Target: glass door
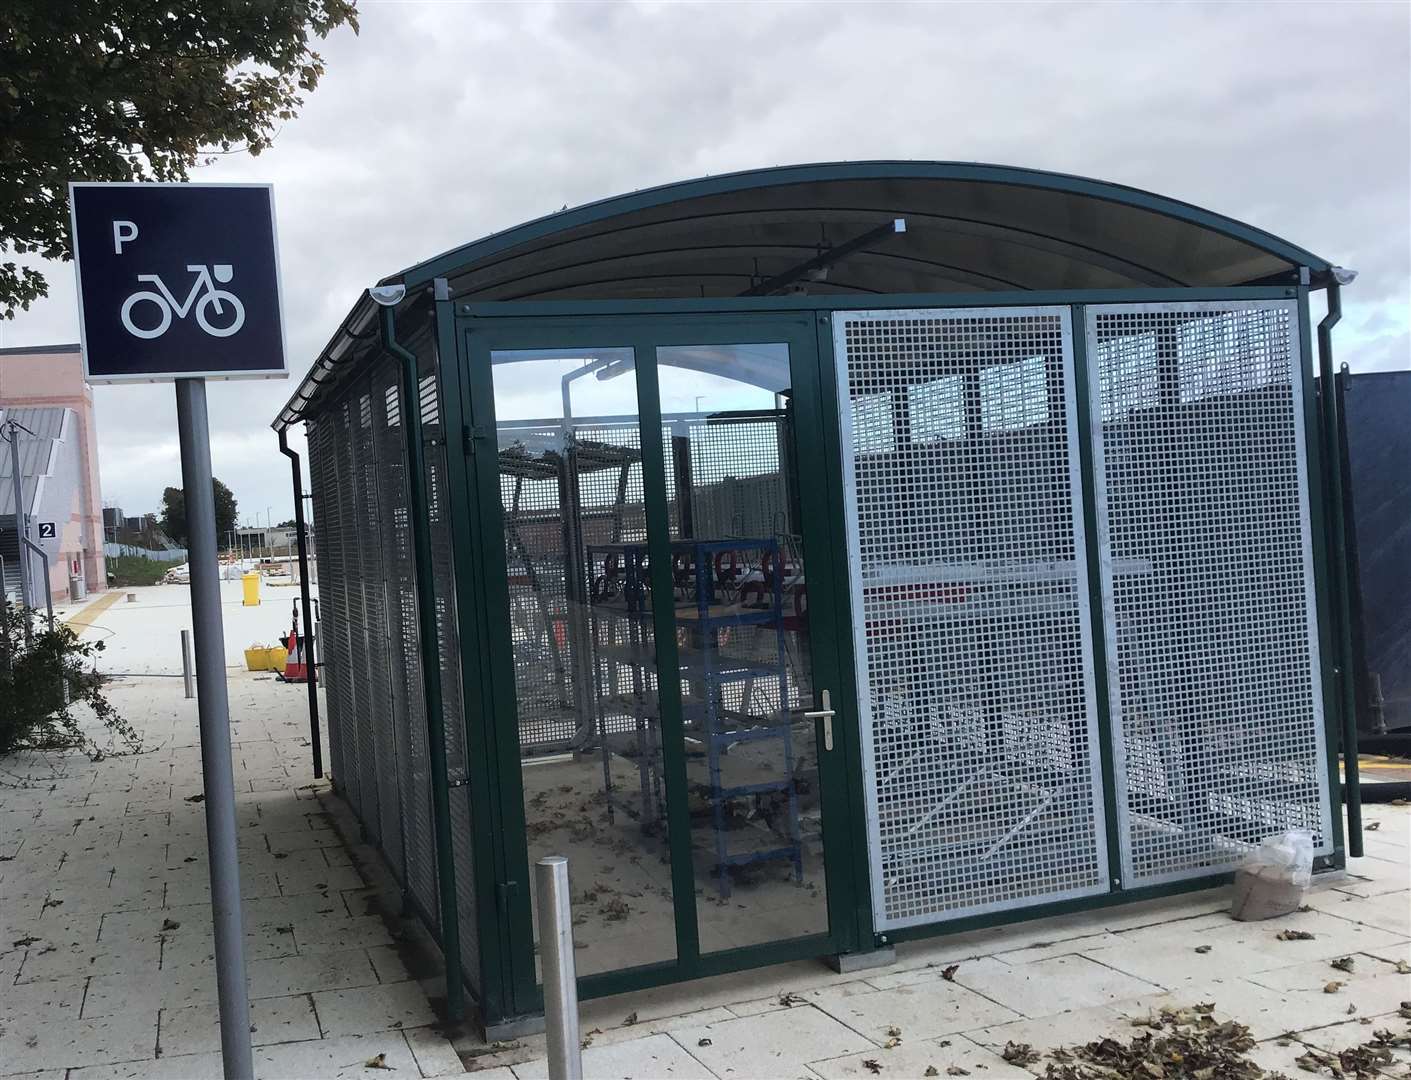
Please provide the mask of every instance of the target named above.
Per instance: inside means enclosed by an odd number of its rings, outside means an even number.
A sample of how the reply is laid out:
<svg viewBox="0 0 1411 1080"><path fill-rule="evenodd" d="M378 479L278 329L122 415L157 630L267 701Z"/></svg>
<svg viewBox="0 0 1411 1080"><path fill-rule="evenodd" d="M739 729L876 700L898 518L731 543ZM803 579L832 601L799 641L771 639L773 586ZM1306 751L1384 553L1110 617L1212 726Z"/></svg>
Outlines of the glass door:
<svg viewBox="0 0 1411 1080"><path fill-rule="evenodd" d="M570 859L578 969L585 993L601 993L848 948L852 931L847 859L833 856L849 829L844 761L834 582L841 580L828 520L815 328L806 312L798 316L620 319L472 319L464 324L472 412L485 452L476 454L490 626L504 638L492 669L497 743L515 748L499 755L506 832L522 819L524 844L505 836L509 878L528 884L535 860L556 853ZM539 980L532 890L509 888L516 1003L532 1008Z"/></svg>

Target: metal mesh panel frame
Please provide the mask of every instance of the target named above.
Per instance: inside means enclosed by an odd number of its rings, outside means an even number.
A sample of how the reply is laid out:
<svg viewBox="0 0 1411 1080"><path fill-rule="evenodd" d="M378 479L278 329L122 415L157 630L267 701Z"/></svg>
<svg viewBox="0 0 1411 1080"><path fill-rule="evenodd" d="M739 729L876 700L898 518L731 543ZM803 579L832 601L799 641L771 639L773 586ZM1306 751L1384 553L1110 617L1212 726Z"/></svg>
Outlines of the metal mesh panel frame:
<svg viewBox="0 0 1411 1080"><path fill-rule="evenodd" d="M423 690L414 554L410 538L409 491L406 456L405 408L398 365L386 357L377 363L370 375L380 466L381 497L385 508L382 523L388 610L389 652L392 674L391 700L396 726L394 736L404 878L401 882L417 908L431 924L427 927L438 940L440 936L431 774Z"/></svg>
<svg viewBox="0 0 1411 1080"><path fill-rule="evenodd" d="M1130 887L1191 879L1227 871L1261 837L1294 826L1312 827L1320 855L1333 851L1334 835L1329 787L1305 422L1301 317L1296 300L1227 300L1095 305L1086 308L1097 531L1108 669L1105 673L1112 728L1115 792L1123 881ZM1126 616L1142 600L1131 585L1119 586L1114 566L1141 537L1121 513L1122 481L1135 471L1121 463L1157 447L1160 457L1187 464L1180 489L1154 483L1130 496L1142 502L1148 516L1163 497L1223 499L1218 526L1260 539L1245 545L1243 571L1263 572L1262 584L1279 586L1286 595L1285 623L1297 616L1302 633L1273 640L1280 627L1270 618L1245 624L1245 646L1266 674L1290 644L1308 651L1301 673L1284 672L1305 682L1292 720L1302 731L1273 732L1252 706L1243 724L1260 744L1244 768L1219 777L1221 790L1199 788L1202 815L1218 815L1222 828L1197 855L1178 826L1133 801L1158 795L1172 802L1190 777L1215 780L1221 770L1210 754L1182 753L1200 745L1228 756L1232 748L1208 732L1190 732L1188 717L1168 717L1165 743L1138 738L1136 697L1150 702L1199 694L1201 680L1231 682L1232 664L1214 657L1216 641L1182 659L1169 633L1161 634L1165 659L1156 664L1125 662L1142 642ZM1237 428L1198 417L1198 408L1237 410L1243 398L1280 427L1250 432L1241 447ZM1257 523L1246 519L1269 501L1250 489L1268 487L1268 458L1276 456L1286 511L1291 494L1295 518ZM1297 560L1257 557L1280 530L1296 529ZM1217 482L1197 490L1199 454L1226 453ZM1297 787L1301 805L1260 796ZM1279 692L1265 684L1260 700L1279 706ZM1298 748L1302 759L1279 760L1271 755ZM1192 419L1184 442L1180 428L1182 407ZM1280 583L1270 571L1279 567L1297 573ZM1182 325L1198 330L1181 347ZM1247 670L1248 686L1259 688L1262 679ZM1206 705L1221 703L1218 693L1205 693ZM1198 584L1181 589L1199 601ZM1147 423L1154 433L1143 436L1135 423ZM1153 838L1135 840L1139 825ZM1189 543L1195 563L1205 556ZM1222 559L1241 554L1224 546ZM1197 601L1188 622L1205 607ZM1118 343L1103 352L1104 337ZM1201 507L1182 507L1188 517Z"/></svg>
<svg viewBox="0 0 1411 1080"><path fill-rule="evenodd" d="M874 926L878 930L894 929L1104 893L1110 888L1097 715L1076 396L1070 307L1060 306L834 312L833 324L842 445L845 517L857 671ZM1059 532L1072 531L1061 544L1072 563L1071 583L1063 588L1075 614L1064 656L1071 685L1055 697L1067 731L1066 751L1053 749L1024 731L1024 707L1002 721L1004 746L1017 750L1021 768L1067 755L1069 782L1077 786L1068 804L1085 835L1072 831L1041 846L1039 863L1060 870L1050 888L1043 888L1032 862L995 870L988 884L972 885L955 903L944 900L946 866L932 865L931 903L906 903L889 884L879 805L878 735L889 722L886 702L874 701L857 472L858 455L896 450L897 440L935 441L939 446L958 434L976 437L1030 426L1035 410L1055 423L1054 451L1065 460L1062 481L1051 489L1066 503L1066 514L1050 510ZM1059 355L1045 354L1041 397L1004 385L1004 372L988 409L978 388L960 420L961 432L934 418L921 434L917 417L909 414L892 429L872 431L865 394L853 394L848 330L861 324L887 324L895 328L898 349L921 348L918 323L988 323L995 330L1046 323L1049 344L1059 343ZM981 349L981 362L959 372L981 383L984 371L1010 365L1019 376L1026 353ZM905 500L894 500L908 520L894 532L904 534L921 527ZM926 384L937 402L947 399L941 378ZM943 581L930 584L932 602L953 586ZM947 753L937 745L931 755L938 775ZM1062 847L1081 850L1063 866ZM1014 828L1021 830L1037 818L1024 817ZM1019 660L1015 657L1007 685L1012 685ZM1062 380L1061 394L1052 392L1056 374ZM923 386L907 383L908 398ZM902 588L915 589L916 584L897 579ZM949 796L936 801L943 813ZM934 473L924 483L935 487Z"/></svg>
<svg viewBox="0 0 1411 1080"><path fill-rule="evenodd" d="M480 980L479 929L468 769L466 725L464 714L453 531L451 521L453 506L447 456L452 450L442 421L444 384L438 376L441 358L430 335L420 339L412 346L425 373L419 380L427 505L426 527L431 549L431 583L434 599L447 775L451 852L455 885L459 950L463 979L475 993Z"/></svg>

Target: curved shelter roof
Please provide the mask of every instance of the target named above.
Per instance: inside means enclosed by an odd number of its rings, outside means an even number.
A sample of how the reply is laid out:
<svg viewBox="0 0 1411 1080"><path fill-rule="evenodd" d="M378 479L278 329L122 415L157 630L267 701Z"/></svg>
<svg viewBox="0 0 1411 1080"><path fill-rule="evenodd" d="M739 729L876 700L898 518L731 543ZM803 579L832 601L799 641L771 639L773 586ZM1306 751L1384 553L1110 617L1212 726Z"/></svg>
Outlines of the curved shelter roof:
<svg viewBox="0 0 1411 1080"><path fill-rule="evenodd" d="M479 301L556 300L633 300L737 297L824 257L826 272L798 274L791 287L815 295L866 295L1232 286L1295 283L1301 267L1308 268L1316 285L1332 268L1329 262L1268 232L1198 207L1126 186L1063 174L994 165L933 162L859 162L781 167L703 178L630 193L547 216L458 247L384 280L406 283L409 295L435 278L446 278L456 299ZM348 349L349 336L371 323L372 302L362 297L275 425L296 421ZM896 218L906 219L904 233L886 228Z"/></svg>

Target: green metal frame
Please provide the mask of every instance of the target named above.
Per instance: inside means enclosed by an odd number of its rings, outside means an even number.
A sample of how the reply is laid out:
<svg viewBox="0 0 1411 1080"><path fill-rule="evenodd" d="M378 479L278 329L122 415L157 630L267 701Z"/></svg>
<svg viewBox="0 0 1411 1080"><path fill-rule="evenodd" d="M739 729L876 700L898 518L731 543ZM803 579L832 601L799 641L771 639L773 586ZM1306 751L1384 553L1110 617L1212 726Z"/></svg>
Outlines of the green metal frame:
<svg viewBox="0 0 1411 1080"><path fill-rule="evenodd" d="M1116 798L1115 757L1111 702L1110 660L1107 651L1096 496L1097 491L1092 406L1092 374L1089 362L1086 327L1087 304L1075 304L1071 309L1075 392L1077 401L1077 434L1089 604L1088 632L1091 644L1100 772L1103 784L1104 834L1110 894L1123 892L1121 832Z"/></svg>
<svg viewBox="0 0 1411 1080"><path fill-rule="evenodd" d="M666 774L677 954L673 961L581 978L580 993L591 997L780 961L855 950L860 936L855 875L866 868L865 845L858 850L851 808L859 797L860 755L847 687L840 684L834 755L820 759L824 828L829 840L825 866L830 933L701 956L699 949L678 670L675 664L675 615L671 605L664 465L655 357L657 346L787 342L794 374L796 435L802 460L823 460L827 442L821 415L826 399L816 359L817 334L809 312L702 319L611 317L558 321L460 318L457 331L462 349L458 379L471 466L452 479L453 522L471 542L457 569L474 581L478 611L462 610L461 624L508 610L494 419L490 351L499 349L592 346L634 347L649 543L654 575L654 620L660 668L664 770ZM512 660L504 635L485 634L484 666L465 665L467 701L487 703L478 724L467 723L493 767L470 780L496 801L497 838L477 827L477 842L495 842L494 860L477 857L477 867L496 873L499 928L481 920L482 943L498 928L499 956L483 953L487 966L499 962L500 972L484 972L484 1010L492 1020L539 1011L542 1005L533 963L522 796ZM842 667L841 630L824 630L845 616L837 584L846 580L832 556L843 527L824 485L804 485L801 495L806 544L820 582L834 585L809 591L814 682ZM466 650L477 637L464 636Z"/></svg>
<svg viewBox="0 0 1411 1080"><path fill-rule="evenodd" d="M449 455L474 834L481 957L481 1005L488 1022L538 1012L542 1006L534 970L512 657L507 636L489 631L508 603L489 350L584 346L634 347L652 572L668 574L665 486L654 349L660 345L742 343L784 339L791 347L800 458L815 463L824 482L805 486L809 561L822 585L809 592L816 683L826 671L837 691L839 751L823 785L830 934L699 956L684 779L685 769L670 590L656 582L654 619L665 674L661 706L678 953L676 960L581 978L582 996L599 996L835 952L843 952L1206 889L1229 880L1229 873L1134 889L1122 887L1113 780L1113 748L1097 560L1089 361L1086 348L1085 305L1092 303L1296 299L1299 307L1308 479L1335 853L1320 865L1344 865L1337 752L1342 717L1334 618L1341 593L1325 473L1327 426L1314 393L1307 287L1262 286L1224 289L1155 289L847 297L778 297L716 300L460 303L441 293L436 304L446 428L452 444L459 428L466 453ZM872 920L855 665L847 629L854 617L847 581L840 424L831 313L840 310L1029 305L1070 305L1089 582L1110 893L878 934Z"/></svg>

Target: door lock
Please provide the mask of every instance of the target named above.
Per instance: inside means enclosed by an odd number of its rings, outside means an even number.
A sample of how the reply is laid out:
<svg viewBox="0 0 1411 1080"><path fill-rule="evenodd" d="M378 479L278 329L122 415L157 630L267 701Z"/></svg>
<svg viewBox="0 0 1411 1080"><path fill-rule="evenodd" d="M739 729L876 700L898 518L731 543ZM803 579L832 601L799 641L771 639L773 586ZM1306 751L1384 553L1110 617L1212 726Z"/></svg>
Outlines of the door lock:
<svg viewBox="0 0 1411 1080"><path fill-rule="evenodd" d="M831 705L831 695L828 689L821 690L822 708L814 711L807 711L803 714L806 718L823 720L824 749L830 752L833 748L833 720L835 712Z"/></svg>

